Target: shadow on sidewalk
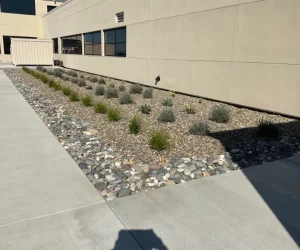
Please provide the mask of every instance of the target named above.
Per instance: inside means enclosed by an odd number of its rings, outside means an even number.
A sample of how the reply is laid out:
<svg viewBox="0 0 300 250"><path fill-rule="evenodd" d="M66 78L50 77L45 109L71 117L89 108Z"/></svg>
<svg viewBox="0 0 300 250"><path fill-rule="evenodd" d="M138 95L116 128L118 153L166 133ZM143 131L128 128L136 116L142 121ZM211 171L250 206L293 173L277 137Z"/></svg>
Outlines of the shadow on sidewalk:
<svg viewBox="0 0 300 250"><path fill-rule="evenodd" d="M278 128L282 131L282 137L277 140L257 138L257 128L250 128L228 131L224 131L210 134L210 136L215 138L221 142L232 159L232 161L238 163L243 173L278 219L295 242L300 246L300 154L298 160L289 160L284 158L290 157L300 151L300 121L292 121L294 122L277 124ZM266 162L271 162L264 164L262 168L258 167L254 172L249 166L259 165ZM279 162L274 162L279 159L286 159ZM236 137L236 141L231 139ZM251 149L251 154L248 153Z"/></svg>
<svg viewBox="0 0 300 250"><path fill-rule="evenodd" d="M135 238L137 242L141 242L143 243L141 249L146 250L168 250L168 249L164 244L162 241L155 233L152 229L148 229L150 230L130 230L130 234ZM129 234L127 230L121 230L119 233L118 238L113 249L111 250L133 250L132 247L128 246L128 238Z"/></svg>

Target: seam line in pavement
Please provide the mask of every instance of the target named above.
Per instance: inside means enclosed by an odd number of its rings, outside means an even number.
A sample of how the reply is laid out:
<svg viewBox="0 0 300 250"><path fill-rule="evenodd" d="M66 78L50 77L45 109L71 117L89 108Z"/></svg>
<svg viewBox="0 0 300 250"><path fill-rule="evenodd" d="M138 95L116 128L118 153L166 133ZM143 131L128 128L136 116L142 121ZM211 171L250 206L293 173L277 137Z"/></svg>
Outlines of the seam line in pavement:
<svg viewBox="0 0 300 250"><path fill-rule="evenodd" d="M76 207L69 209L63 210L56 212L43 215L30 218L22 220L21 220L11 223L3 225L0 225L0 229L1 228L9 226L16 224L17 224L29 221L44 218L50 216L56 215L59 214L76 210L87 207L92 206L106 202L104 200L84 205L77 207Z"/></svg>
<svg viewBox="0 0 300 250"><path fill-rule="evenodd" d="M105 201L106 203L112 211L122 224L128 232L133 238L140 247L142 250L145 250L143 247L131 232L130 230L125 224L114 209L113 209L109 203Z"/></svg>

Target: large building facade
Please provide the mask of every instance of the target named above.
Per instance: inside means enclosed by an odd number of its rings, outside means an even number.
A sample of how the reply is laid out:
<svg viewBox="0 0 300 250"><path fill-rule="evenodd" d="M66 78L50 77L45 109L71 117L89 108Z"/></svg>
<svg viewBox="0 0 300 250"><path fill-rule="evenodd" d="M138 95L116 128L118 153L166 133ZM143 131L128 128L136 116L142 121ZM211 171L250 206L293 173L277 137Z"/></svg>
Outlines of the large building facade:
<svg viewBox="0 0 300 250"><path fill-rule="evenodd" d="M37 33L48 39L54 39L54 58L62 60L66 67L152 86L154 86L156 77L160 76L158 87L226 102L300 117L300 103L297 96L300 91L300 0L70 0L42 17L38 22L32 21ZM29 31L28 36L34 36Z"/></svg>
<svg viewBox="0 0 300 250"><path fill-rule="evenodd" d="M58 0L54 1L50 0L0 0L0 62L11 62L10 49L10 39L15 37L34 38L44 38L43 25L43 20L42 22L43 15L52 10L63 2L63 0Z"/></svg>

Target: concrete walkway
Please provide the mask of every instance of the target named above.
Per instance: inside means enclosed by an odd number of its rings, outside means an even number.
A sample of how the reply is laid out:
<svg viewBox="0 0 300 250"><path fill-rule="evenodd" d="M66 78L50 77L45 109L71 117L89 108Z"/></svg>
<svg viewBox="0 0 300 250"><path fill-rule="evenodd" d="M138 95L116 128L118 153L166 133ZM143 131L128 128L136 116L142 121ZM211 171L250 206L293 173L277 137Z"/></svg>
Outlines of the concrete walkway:
<svg viewBox="0 0 300 250"><path fill-rule="evenodd" d="M31 249L65 249L138 250L142 249L177 250L188 249L192 250L225 249L273 249L299 249L300 239L300 157L295 157L239 171L153 191L116 200L107 204L100 196L81 171L1 70L0 71L0 171L0 249Z"/></svg>

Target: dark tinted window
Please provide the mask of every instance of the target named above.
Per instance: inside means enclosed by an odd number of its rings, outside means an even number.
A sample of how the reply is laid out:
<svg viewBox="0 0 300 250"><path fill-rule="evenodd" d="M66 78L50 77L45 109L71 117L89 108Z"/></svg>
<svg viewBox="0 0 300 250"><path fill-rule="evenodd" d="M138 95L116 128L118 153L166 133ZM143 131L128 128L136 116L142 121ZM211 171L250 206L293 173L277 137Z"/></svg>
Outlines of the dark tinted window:
<svg viewBox="0 0 300 250"><path fill-rule="evenodd" d="M51 39L53 40L53 53L58 53L58 38Z"/></svg>
<svg viewBox="0 0 300 250"><path fill-rule="evenodd" d="M125 57L126 55L126 27L122 28L121 28L109 30L105 31L105 55L108 56L116 56Z"/></svg>
<svg viewBox="0 0 300 250"><path fill-rule="evenodd" d="M1 12L10 13L21 14L30 15L34 15L36 14L35 7L35 0L1 0Z"/></svg>
<svg viewBox="0 0 300 250"><path fill-rule="evenodd" d="M99 31L97 32L95 32L84 34L85 45L85 49L84 54L87 55L101 55L101 32Z"/></svg>
<svg viewBox="0 0 300 250"><path fill-rule="evenodd" d="M55 6L49 6L48 4L47 8L47 12L49 12L57 7Z"/></svg>
<svg viewBox="0 0 300 250"><path fill-rule="evenodd" d="M36 37L20 37L14 36L16 37L10 36L3 36L4 53L5 54L10 54L10 48L11 42L11 38L23 38L32 39L36 39Z"/></svg>
<svg viewBox="0 0 300 250"><path fill-rule="evenodd" d="M62 53L65 54L82 54L82 36L80 35L73 35L75 36L71 36L62 38Z"/></svg>

